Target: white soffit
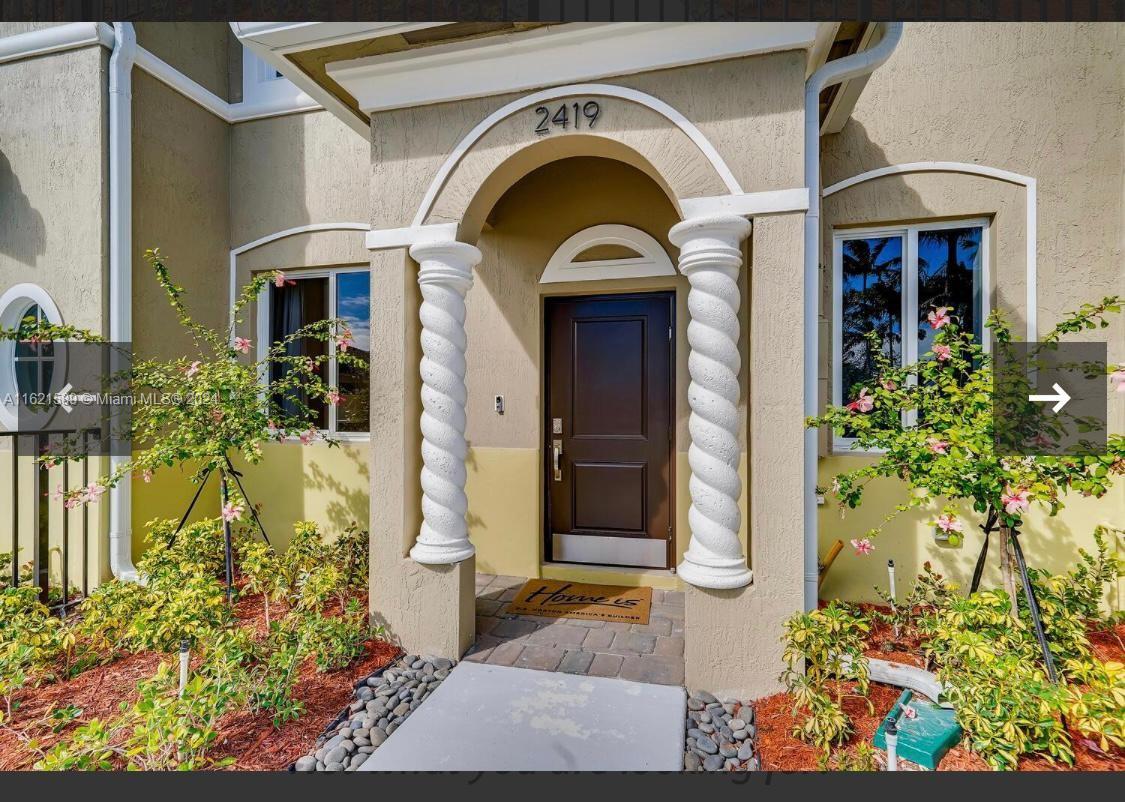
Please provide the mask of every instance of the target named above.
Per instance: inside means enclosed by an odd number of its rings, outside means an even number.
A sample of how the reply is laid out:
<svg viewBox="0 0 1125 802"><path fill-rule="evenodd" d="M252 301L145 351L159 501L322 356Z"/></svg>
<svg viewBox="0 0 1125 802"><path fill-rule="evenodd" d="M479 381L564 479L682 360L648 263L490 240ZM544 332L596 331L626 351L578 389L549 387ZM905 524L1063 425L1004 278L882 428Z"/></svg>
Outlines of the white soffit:
<svg viewBox="0 0 1125 802"><path fill-rule="evenodd" d="M777 51L809 48L817 36L818 22L757 22L749 23L569 23L384 55L328 64L326 73L354 98L365 113L470 98Z"/></svg>
<svg viewBox="0 0 1125 802"><path fill-rule="evenodd" d="M369 135L369 120L362 118L323 86L301 70L287 58L285 54L367 39L373 39L438 26L452 24L447 22L231 22L230 27L241 43L268 64L272 65L296 86L366 139Z"/></svg>

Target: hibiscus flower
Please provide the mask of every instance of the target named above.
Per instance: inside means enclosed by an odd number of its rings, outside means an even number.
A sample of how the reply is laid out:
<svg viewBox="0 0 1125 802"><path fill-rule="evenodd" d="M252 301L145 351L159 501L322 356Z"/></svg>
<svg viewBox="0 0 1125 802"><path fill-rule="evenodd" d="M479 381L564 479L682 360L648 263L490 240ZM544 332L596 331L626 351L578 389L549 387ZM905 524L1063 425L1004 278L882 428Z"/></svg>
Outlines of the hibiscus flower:
<svg viewBox="0 0 1125 802"><path fill-rule="evenodd" d="M342 397L340 393L336 390L331 390L325 395L325 400L331 405L335 406L339 404Z"/></svg>
<svg viewBox="0 0 1125 802"><path fill-rule="evenodd" d="M222 507L222 516L225 521L230 522L238 519L242 517L244 510L242 506L233 501L229 501Z"/></svg>
<svg viewBox="0 0 1125 802"><path fill-rule="evenodd" d="M1110 376L1110 382L1115 388L1116 392L1121 393L1125 393L1125 367L1122 367L1115 370Z"/></svg>
<svg viewBox="0 0 1125 802"><path fill-rule="evenodd" d="M864 387L861 390L857 399L852 402L847 404L845 408L852 412L866 413L871 411L874 403L872 398L868 393L868 388Z"/></svg>
<svg viewBox="0 0 1125 802"><path fill-rule="evenodd" d="M950 359L952 354L951 347L943 344L935 344L932 349L935 356L939 361L946 361Z"/></svg>
<svg viewBox="0 0 1125 802"><path fill-rule="evenodd" d="M188 377L192 377L196 375L199 371L202 363L197 360L192 362L185 370L185 375Z"/></svg>
<svg viewBox="0 0 1125 802"><path fill-rule="evenodd" d="M946 533L953 532L963 532L963 524L951 514L946 513L939 516L936 521L936 526Z"/></svg>
<svg viewBox="0 0 1125 802"><path fill-rule="evenodd" d="M951 322L947 307L938 307L928 313L927 318L932 329L936 330L943 327Z"/></svg>
<svg viewBox="0 0 1125 802"><path fill-rule="evenodd" d="M1018 515L1027 511L1030 507L1029 496L1029 491L1025 489L1013 490L1009 485L1001 498L1001 502L1004 506L1005 511L1010 515Z"/></svg>
<svg viewBox="0 0 1125 802"><path fill-rule="evenodd" d="M949 443L934 437L929 437L926 442L927 447L931 453L942 455L948 454Z"/></svg>
<svg viewBox="0 0 1125 802"><path fill-rule="evenodd" d="M233 348L244 354L248 354L251 348L252 343L249 339L242 337L235 337Z"/></svg>
<svg viewBox="0 0 1125 802"><path fill-rule="evenodd" d="M868 538L863 538L861 539L853 539L850 541L852 546L855 550L856 555L861 556L866 556L873 552L874 547Z"/></svg>

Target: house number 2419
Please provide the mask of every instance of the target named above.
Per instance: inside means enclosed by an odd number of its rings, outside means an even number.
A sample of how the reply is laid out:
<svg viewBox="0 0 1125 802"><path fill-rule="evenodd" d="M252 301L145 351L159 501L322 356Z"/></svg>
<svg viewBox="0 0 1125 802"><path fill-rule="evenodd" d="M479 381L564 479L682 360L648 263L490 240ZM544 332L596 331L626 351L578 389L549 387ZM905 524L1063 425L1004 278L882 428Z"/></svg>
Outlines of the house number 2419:
<svg viewBox="0 0 1125 802"><path fill-rule="evenodd" d="M567 129L573 125L575 130L582 128L594 128L601 112L600 105L597 101L591 100L584 102L576 102L564 103L553 109L546 106L540 106L535 109L537 123L534 129L534 133L541 135L550 134L550 126L554 126Z"/></svg>

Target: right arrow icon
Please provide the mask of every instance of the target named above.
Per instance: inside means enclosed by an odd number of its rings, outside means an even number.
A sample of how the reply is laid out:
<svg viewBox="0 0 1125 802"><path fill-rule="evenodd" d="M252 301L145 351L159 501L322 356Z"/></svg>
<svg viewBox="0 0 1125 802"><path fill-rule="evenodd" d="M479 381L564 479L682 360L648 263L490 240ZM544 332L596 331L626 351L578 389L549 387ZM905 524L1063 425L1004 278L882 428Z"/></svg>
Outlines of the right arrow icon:
<svg viewBox="0 0 1125 802"><path fill-rule="evenodd" d="M1052 411L1057 414L1071 399L1071 396L1057 383L1053 383L1052 388L1056 393L1052 395L1046 394L1033 394L1028 396L1028 400L1035 402L1055 402Z"/></svg>

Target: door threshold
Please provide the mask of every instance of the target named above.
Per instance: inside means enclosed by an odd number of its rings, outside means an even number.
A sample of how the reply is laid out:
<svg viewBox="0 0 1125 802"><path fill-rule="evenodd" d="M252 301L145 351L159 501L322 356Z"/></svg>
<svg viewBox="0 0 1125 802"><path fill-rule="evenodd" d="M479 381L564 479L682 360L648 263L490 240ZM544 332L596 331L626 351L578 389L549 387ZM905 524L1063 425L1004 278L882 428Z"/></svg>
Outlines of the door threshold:
<svg viewBox="0 0 1125 802"><path fill-rule="evenodd" d="M667 590L680 589L681 584L674 569L662 569L561 562L542 562L540 568L540 578L553 579L600 584L631 586L647 586Z"/></svg>

